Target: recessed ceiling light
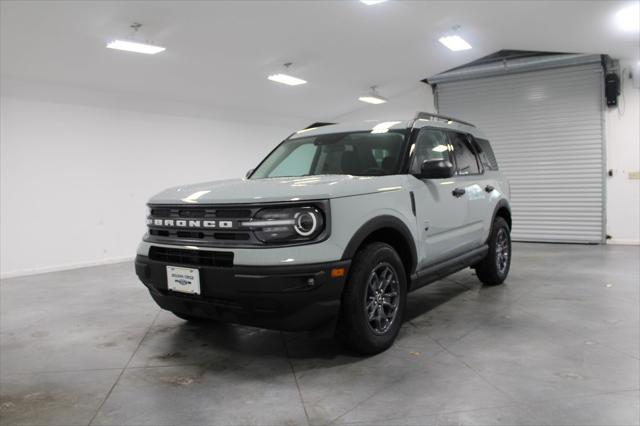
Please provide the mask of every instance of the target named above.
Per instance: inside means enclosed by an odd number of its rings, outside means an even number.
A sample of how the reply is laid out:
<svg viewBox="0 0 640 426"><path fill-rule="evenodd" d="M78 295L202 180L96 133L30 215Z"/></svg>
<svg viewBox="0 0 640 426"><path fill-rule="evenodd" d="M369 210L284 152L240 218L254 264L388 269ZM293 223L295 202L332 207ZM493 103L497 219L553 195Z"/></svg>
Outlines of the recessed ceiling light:
<svg viewBox="0 0 640 426"><path fill-rule="evenodd" d="M379 104L386 103L387 99L378 94L377 89L376 91L376 86L372 86L369 94L359 97L358 100L362 102L373 104Z"/></svg>
<svg viewBox="0 0 640 426"><path fill-rule="evenodd" d="M360 0L360 2L366 5L371 6L369 5L374 5L382 3L386 1L387 0Z"/></svg>
<svg viewBox="0 0 640 426"><path fill-rule="evenodd" d="M147 54L154 54L167 50L164 47L141 43L123 40L114 40L106 45L107 48L113 49L133 52Z"/></svg>
<svg viewBox="0 0 640 426"><path fill-rule="evenodd" d="M637 2L618 11L615 16L618 27L624 31L636 31L640 30L640 3Z"/></svg>
<svg viewBox="0 0 640 426"><path fill-rule="evenodd" d="M438 41L451 50L456 51L467 50L472 48L470 44L461 37L457 35L449 36L441 37Z"/></svg>
<svg viewBox="0 0 640 426"><path fill-rule="evenodd" d="M267 77L269 80L288 85L293 86L302 85L308 83L305 80L285 74L280 73L278 74L274 74Z"/></svg>

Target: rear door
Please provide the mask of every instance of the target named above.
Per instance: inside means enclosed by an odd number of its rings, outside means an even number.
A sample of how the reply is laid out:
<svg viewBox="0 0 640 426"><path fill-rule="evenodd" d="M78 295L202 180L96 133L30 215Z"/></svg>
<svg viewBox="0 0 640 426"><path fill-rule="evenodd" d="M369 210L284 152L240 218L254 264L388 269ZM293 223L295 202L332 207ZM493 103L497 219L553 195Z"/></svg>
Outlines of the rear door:
<svg viewBox="0 0 640 426"><path fill-rule="evenodd" d="M490 206L490 198L486 188L488 184L484 175L484 169L471 142L473 137L464 133L452 131L448 131L449 138L456 164L456 185L454 189L461 197L466 199L466 212L461 231L461 244L465 249L470 250L480 246L483 242L487 217L491 217Z"/></svg>

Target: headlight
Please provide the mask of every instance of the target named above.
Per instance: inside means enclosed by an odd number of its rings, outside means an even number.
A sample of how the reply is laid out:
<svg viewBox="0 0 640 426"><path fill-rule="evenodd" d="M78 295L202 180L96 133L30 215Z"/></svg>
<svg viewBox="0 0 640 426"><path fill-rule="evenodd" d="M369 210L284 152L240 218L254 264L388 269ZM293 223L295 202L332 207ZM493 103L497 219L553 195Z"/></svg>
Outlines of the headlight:
<svg viewBox="0 0 640 426"><path fill-rule="evenodd" d="M256 237L263 242L296 242L312 240L322 233L325 227L325 222L324 217L321 211L314 207L308 206L302 207L280 208L269 208L260 210L251 221L243 222L241 225L252 229Z"/></svg>

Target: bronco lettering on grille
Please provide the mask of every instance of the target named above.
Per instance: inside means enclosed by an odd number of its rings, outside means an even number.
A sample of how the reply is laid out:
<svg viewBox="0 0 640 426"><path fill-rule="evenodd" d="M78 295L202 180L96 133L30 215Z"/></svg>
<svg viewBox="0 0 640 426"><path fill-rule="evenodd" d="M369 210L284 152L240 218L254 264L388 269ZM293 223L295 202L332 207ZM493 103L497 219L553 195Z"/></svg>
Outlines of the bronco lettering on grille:
<svg viewBox="0 0 640 426"><path fill-rule="evenodd" d="M227 220L222 220L218 221L212 220L185 220L163 219L152 219L150 218L146 220L148 225L163 227L195 228L224 228L229 229L234 227L233 221Z"/></svg>

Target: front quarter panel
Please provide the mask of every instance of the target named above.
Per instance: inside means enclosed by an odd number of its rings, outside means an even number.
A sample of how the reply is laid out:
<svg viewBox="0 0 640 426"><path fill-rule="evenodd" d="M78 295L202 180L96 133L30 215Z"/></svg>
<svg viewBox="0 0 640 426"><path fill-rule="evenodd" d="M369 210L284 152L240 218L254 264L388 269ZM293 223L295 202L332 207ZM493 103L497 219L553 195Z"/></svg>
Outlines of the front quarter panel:
<svg viewBox="0 0 640 426"><path fill-rule="evenodd" d="M374 219L384 216L389 216L398 220L406 227L410 234L411 242L416 249L416 256L421 257L420 248L416 239L417 231L417 222L412 210L412 205L410 195L406 185L393 189L381 191L377 193L360 196L339 198L331 200L332 218L332 240L345 251L360 228Z"/></svg>
<svg viewBox="0 0 640 426"><path fill-rule="evenodd" d="M327 240L317 243L286 247L224 248L186 246L178 246L182 248L196 250L229 251L234 252L234 265L255 266L288 265L298 265L329 262L341 260L348 245L355 233L366 223L373 218L386 215L395 217L405 225L412 235L413 243L421 256L415 240L416 230L416 224L415 217L412 212L410 196L406 186L406 176L389 177L390 179L380 180L381 185L373 188L371 192L365 194L332 198L330 202L331 220L331 234ZM147 256L151 245L162 246L166 245L143 241L139 246L137 253L142 256Z"/></svg>

